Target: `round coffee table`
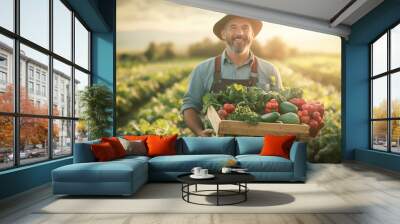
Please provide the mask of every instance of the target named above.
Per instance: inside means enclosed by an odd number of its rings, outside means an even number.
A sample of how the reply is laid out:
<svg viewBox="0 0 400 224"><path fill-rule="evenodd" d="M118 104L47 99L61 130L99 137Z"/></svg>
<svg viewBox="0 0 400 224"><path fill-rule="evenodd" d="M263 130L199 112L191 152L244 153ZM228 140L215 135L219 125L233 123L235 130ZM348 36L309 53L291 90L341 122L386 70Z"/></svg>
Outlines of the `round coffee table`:
<svg viewBox="0 0 400 224"><path fill-rule="evenodd" d="M249 190L246 184L255 180L255 178L253 175L246 173L231 173L225 174L219 173L213 174L215 177L211 179L194 179L190 177L191 173L187 174L178 175L177 180L182 183L182 199L189 203L203 205L215 205L219 206L236 204L244 202L247 200L247 193ZM190 200L190 196L216 197L216 204L209 204L197 203ZM220 203L221 197L231 197L234 196L240 196L239 200L229 203ZM213 190L198 190L197 185L215 185L217 189ZM220 185L234 185L238 186L237 190L228 190L220 189ZM192 185L196 186L194 191L190 191L190 186L194 186ZM205 194L210 192L214 192L216 194Z"/></svg>

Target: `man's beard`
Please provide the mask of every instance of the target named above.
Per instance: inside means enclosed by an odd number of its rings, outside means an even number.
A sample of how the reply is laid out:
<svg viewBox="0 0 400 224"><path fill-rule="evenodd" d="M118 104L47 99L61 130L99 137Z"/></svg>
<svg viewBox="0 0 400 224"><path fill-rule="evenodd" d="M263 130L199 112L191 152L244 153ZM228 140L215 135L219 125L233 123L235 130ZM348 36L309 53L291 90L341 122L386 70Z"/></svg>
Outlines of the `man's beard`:
<svg viewBox="0 0 400 224"><path fill-rule="evenodd" d="M234 36L236 37L228 38L227 39L227 43L230 49L234 52L239 54L240 53L241 53L251 45L250 41L247 37L243 36Z"/></svg>

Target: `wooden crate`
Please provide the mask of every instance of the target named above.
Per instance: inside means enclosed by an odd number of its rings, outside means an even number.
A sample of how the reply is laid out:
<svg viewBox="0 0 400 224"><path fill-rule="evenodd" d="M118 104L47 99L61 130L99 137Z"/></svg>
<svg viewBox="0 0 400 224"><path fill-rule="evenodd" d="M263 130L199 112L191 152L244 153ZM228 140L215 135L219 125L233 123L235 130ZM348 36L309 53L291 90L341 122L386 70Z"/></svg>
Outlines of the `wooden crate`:
<svg viewBox="0 0 400 224"><path fill-rule="evenodd" d="M265 134L284 135L296 135L298 140L307 140L309 137L309 126L305 124L289 124L273 123L259 122L256 124L249 124L245 122L241 121L229 120L221 120L215 108L211 106L207 110L207 116L217 136L231 135L236 136L264 136Z"/></svg>

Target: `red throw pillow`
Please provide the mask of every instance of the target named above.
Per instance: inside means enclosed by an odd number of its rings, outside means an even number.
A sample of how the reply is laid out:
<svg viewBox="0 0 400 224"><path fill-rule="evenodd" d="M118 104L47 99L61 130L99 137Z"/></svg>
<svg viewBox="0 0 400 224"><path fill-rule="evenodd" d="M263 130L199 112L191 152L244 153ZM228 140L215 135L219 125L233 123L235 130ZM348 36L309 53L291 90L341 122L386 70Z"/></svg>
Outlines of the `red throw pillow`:
<svg viewBox="0 0 400 224"><path fill-rule="evenodd" d="M264 136L264 144L262 149L260 153L260 155L265 156L278 156L283 157L289 159L290 149L292 145L296 138L296 136L289 135L281 136L268 135Z"/></svg>
<svg viewBox="0 0 400 224"><path fill-rule="evenodd" d="M97 144L93 144L91 145L91 149L97 161L101 161L99 162L105 161L109 161L117 158L117 157L114 150L109 142L104 142Z"/></svg>
<svg viewBox="0 0 400 224"><path fill-rule="evenodd" d="M170 155L175 155L176 153L176 145L177 135L174 135L170 136L148 136L147 139L148 152L148 156L155 157L153 156Z"/></svg>
<svg viewBox="0 0 400 224"><path fill-rule="evenodd" d="M110 143L110 144L114 150L117 157L118 158L125 157L126 155L126 151L123 146L120 142L118 138L116 137L103 137L101 140L101 142L106 142Z"/></svg>

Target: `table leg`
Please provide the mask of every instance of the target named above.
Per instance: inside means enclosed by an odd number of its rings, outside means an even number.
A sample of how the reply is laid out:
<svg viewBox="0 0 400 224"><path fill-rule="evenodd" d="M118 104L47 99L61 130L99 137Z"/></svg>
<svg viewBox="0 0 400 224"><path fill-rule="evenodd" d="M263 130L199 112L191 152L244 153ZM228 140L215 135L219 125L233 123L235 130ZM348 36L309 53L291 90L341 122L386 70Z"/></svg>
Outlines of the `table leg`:
<svg viewBox="0 0 400 224"><path fill-rule="evenodd" d="M217 184L217 206L219 206L219 184Z"/></svg>
<svg viewBox="0 0 400 224"><path fill-rule="evenodd" d="M195 184L195 192L197 192L198 191L197 184Z"/></svg>
<svg viewBox="0 0 400 224"><path fill-rule="evenodd" d="M188 184L187 187L188 187L187 190L188 191L187 196L187 201L190 202L189 198L190 192L190 184Z"/></svg>
<svg viewBox="0 0 400 224"><path fill-rule="evenodd" d="M248 193L247 185L247 181L245 184L245 201L247 201L247 191Z"/></svg>

